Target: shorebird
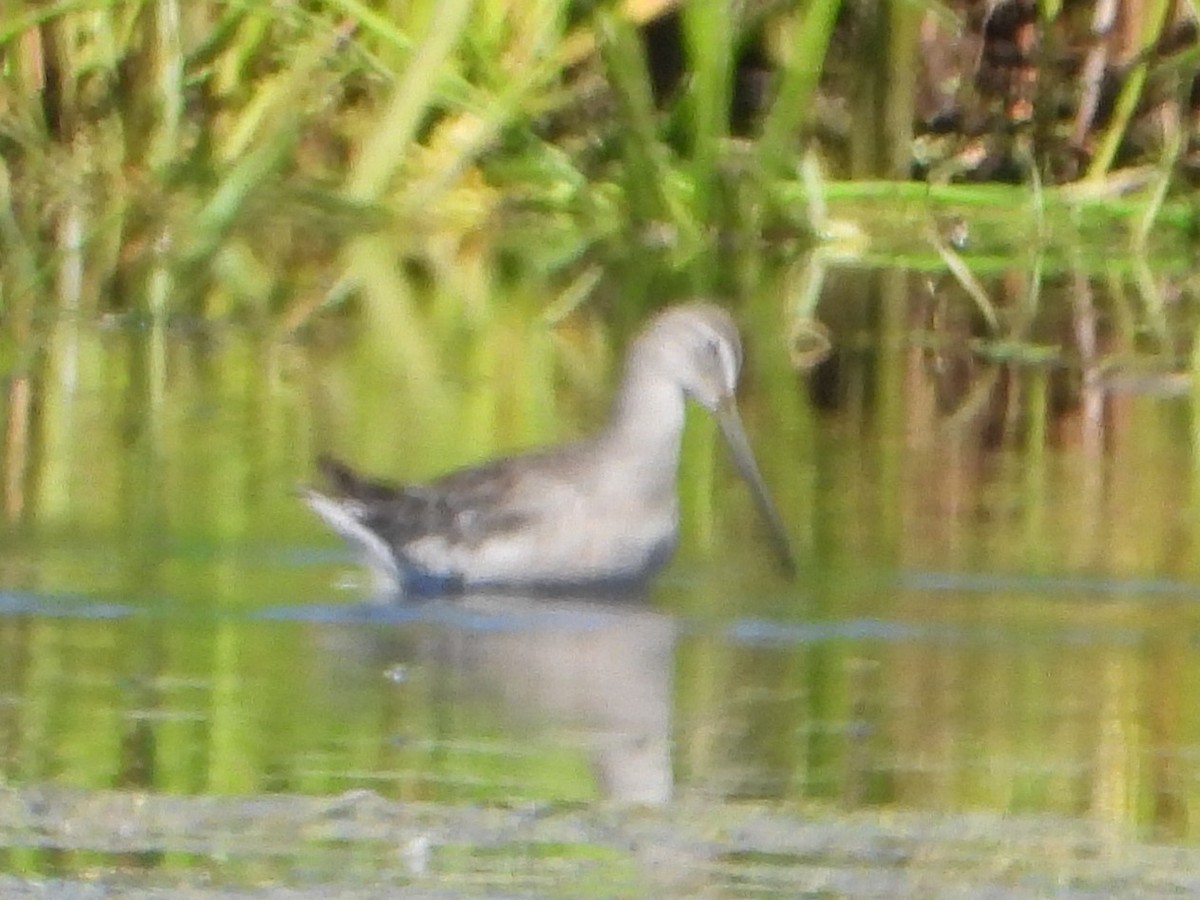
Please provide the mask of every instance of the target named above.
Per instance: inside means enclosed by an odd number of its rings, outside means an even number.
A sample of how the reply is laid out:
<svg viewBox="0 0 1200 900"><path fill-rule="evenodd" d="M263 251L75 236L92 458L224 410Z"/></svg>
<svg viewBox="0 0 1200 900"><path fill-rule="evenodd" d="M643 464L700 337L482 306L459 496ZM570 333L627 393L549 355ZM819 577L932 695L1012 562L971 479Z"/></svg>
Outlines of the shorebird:
<svg viewBox="0 0 1200 900"><path fill-rule="evenodd" d="M713 304L693 303L669 308L655 316L629 346L623 376L606 426L589 438L463 468L424 485L398 485L362 477L337 460L322 458L317 464L329 483L328 490L302 489L302 497L317 515L358 549L383 586L409 593L441 593L478 588L556 589L641 583L665 564L677 543L679 514L676 482L687 397L712 412L768 529L775 552L789 573L795 570L785 528L756 465L736 408L735 392L743 357L738 330L729 314Z"/></svg>

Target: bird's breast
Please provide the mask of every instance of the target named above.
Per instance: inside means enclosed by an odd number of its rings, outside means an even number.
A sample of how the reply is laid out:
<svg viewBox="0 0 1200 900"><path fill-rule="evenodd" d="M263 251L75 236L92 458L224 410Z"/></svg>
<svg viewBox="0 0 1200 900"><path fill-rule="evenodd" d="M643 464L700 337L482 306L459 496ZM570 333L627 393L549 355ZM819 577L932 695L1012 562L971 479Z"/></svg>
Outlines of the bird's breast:
<svg viewBox="0 0 1200 900"><path fill-rule="evenodd" d="M473 532L470 540L443 535L424 536L403 548L403 556L416 568L470 584L547 584L641 579L659 568L670 556L676 543L678 515L673 496L658 504L649 505L610 493L545 505L514 517L507 527L489 533Z"/></svg>

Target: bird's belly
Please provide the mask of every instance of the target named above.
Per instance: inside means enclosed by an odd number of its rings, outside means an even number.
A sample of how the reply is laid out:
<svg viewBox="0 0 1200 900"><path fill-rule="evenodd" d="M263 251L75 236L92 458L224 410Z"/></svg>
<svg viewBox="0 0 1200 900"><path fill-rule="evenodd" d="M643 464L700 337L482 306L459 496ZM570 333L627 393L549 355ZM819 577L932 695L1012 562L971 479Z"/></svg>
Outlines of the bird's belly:
<svg viewBox="0 0 1200 900"><path fill-rule="evenodd" d="M449 575L467 585L578 584L610 581L635 581L649 576L668 560L677 540L677 514L673 508L653 515L626 513L619 508L613 511L539 521L510 531L484 537L471 544L451 545L443 540L425 539L406 549L406 554L427 571Z"/></svg>

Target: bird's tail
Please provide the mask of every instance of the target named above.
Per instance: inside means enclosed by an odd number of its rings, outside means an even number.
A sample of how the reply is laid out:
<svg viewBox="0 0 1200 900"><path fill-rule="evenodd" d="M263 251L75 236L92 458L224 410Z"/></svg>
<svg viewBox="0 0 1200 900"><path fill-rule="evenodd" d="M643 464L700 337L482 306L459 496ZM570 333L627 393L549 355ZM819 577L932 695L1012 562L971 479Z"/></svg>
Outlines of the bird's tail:
<svg viewBox="0 0 1200 900"><path fill-rule="evenodd" d="M307 486L299 488L300 496L313 512L331 528L345 539L375 575L375 586L377 591L392 589L401 582L401 573L398 562L387 541L370 524L370 506L354 495L352 491L339 496L322 492ZM338 488L354 487L362 482L347 469L345 473L356 480L354 484L338 484Z"/></svg>
<svg viewBox="0 0 1200 900"><path fill-rule="evenodd" d="M341 497L353 499L367 504L386 501L395 498L399 491L396 485L383 481L373 480L360 475L347 465L331 456L323 454L317 458L316 466L326 480L331 493Z"/></svg>

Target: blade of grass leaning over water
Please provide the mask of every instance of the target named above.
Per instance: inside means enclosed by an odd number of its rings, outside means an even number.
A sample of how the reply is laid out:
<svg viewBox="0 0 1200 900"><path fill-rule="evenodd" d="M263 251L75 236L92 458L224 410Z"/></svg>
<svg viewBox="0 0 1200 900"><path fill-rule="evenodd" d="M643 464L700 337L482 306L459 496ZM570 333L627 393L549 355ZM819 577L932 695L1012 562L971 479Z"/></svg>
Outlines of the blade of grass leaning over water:
<svg viewBox="0 0 1200 900"><path fill-rule="evenodd" d="M1160 174L1154 186L1144 212L1137 221L1132 244L1134 256L1140 258L1145 258L1150 235L1160 214L1175 173L1175 168L1185 143L1183 131L1179 123L1175 122L1170 126L1171 130L1160 169Z"/></svg>
<svg viewBox="0 0 1200 900"><path fill-rule="evenodd" d="M935 228L931 226L928 231L929 239L950 272L974 302L978 310L986 321L990 330L995 333L998 329L999 323L995 308L982 285L959 254L945 241Z"/></svg>

